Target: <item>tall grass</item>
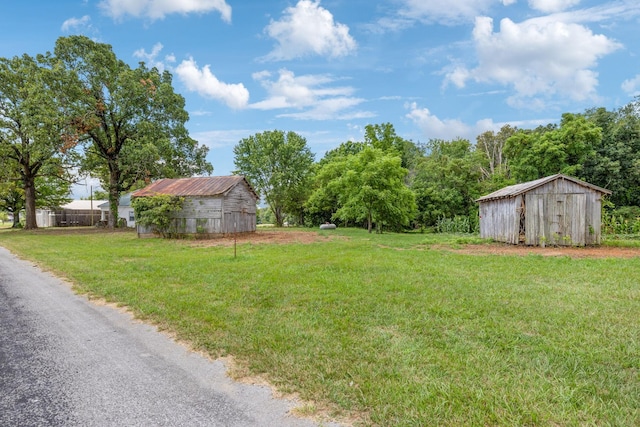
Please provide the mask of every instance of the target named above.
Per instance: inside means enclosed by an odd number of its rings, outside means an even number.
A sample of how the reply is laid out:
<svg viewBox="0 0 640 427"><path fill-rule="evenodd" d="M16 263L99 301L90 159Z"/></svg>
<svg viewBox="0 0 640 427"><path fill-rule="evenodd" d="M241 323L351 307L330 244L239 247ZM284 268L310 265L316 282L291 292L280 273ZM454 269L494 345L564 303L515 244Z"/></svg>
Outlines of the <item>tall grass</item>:
<svg viewBox="0 0 640 427"><path fill-rule="evenodd" d="M434 228L435 231L439 233L479 233L479 222L477 217L465 216L456 216L452 218L447 218L443 217L438 219Z"/></svg>
<svg viewBox="0 0 640 427"><path fill-rule="evenodd" d="M214 356L234 355L244 373L263 374L283 392L294 392L335 416L354 416L360 424L412 426L433 425L640 425L640 262L636 259L585 259L464 255L432 248L433 237L419 234L370 234L360 230L337 230L318 234L341 237L310 244L240 245L235 259L232 248L196 246L187 241L141 240L127 233L58 236L50 233L1 232L0 244L72 279L77 290L128 306L140 317L155 323Z"/></svg>

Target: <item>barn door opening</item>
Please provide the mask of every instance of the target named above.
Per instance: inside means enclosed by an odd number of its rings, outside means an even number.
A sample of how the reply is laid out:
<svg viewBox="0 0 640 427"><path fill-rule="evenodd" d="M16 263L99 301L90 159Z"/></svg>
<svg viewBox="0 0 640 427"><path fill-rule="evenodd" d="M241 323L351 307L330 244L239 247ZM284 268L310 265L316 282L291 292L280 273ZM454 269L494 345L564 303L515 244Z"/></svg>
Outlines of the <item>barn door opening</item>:
<svg viewBox="0 0 640 427"><path fill-rule="evenodd" d="M526 198L521 197L521 203L519 208L517 209L519 214L519 224L518 243L521 244L526 242Z"/></svg>

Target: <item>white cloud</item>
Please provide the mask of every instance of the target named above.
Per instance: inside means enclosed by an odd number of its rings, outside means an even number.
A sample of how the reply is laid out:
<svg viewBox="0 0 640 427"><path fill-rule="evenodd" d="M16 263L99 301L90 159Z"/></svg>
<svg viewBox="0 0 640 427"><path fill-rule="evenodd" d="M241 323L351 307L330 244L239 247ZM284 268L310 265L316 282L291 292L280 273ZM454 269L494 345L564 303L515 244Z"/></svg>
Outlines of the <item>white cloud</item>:
<svg viewBox="0 0 640 427"><path fill-rule="evenodd" d="M212 73L209 65L205 65L202 69L199 69L195 61L191 58L181 62L175 70L175 72L186 87L190 91L196 92L202 96L216 99L221 101L231 108L236 109L241 109L247 106L249 98L249 93L243 84L229 84L221 82Z"/></svg>
<svg viewBox="0 0 640 427"><path fill-rule="evenodd" d="M242 139L256 132L254 130L238 129L234 130L215 130L196 132L189 134L192 137L200 143L212 149L217 149L234 146Z"/></svg>
<svg viewBox="0 0 640 427"><path fill-rule="evenodd" d="M597 65L598 59L618 49L621 45L603 35L596 35L586 26L547 19L534 19L518 24L505 17L500 23L500 32L493 32L493 19L486 17L477 17L473 33L473 37L479 64L473 70L460 65L447 75L447 80L461 89L469 80L513 86L516 93L511 100L515 106L519 100L539 96L565 95L575 100L595 99L598 82L598 74L592 69Z"/></svg>
<svg viewBox="0 0 640 427"><path fill-rule="evenodd" d="M521 128L532 128L553 122L556 119L539 119L524 121L501 122L497 123L490 119L484 119L478 120L474 125L469 125L458 119L441 119L434 115L426 108L419 108L415 102L404 105L410 111L405 116L413 121L421 130L427 139L437 139L452 140L458 138L463 138L475 143L477 136L487 131L492 131L496 132L506 125Z"/></svg>
<svg viewBox="0 0 640 427"><path fill-rule="evenodd" d="M128 15L138 18L145 17L153 20L162 19L167 15L175 13L185 14L194 13L207 13L213 11L218 11L221 15L223 20L227 22L231 22L231 7L227 4L225 0L101 0L99 7L109 16L115 19L121 19Z"/></svg>
<svg viewBox="0 0 640 427"><path fill-rule="evenodd" d="M137 58L142 60L149 68L155 67L162 73L166 67L166 63L172 63L176 61L175 55L171 54L165 56L163 61L157 59L159 55L163 48L163 45L160 43L156 43L153 47L151 52L147 53L145 49L143 48L136 50L132 55Z"/></svg>
<svg viewBox="0 0 640 427"><path fill-rule="evenodd" d="M631 96L636 96L640 95L640 73L633 78L626 80L622 83L621 87L625 93Z"/></svg>
<svg viewBox="0 0 640 427"><path fill-rule="evenodd" d="M580 3L581 0L529 0L530 7L536 10L546 13L560 12Z"/></svg>
<svg viewBox="0 0 640 427"><path fill-rule="evenodd" d="M328 75L311 75L295 76L293 72L282 68L276 81L272 79L272 74L266 71L254 73L253 78L261 84L268 94L267 99L250 105L251 108L262 110L287 109L296 109L301 111L293 113L284 113L279 116L299 119L316 120L341 119L349 119L367 117L373 117L372 113L364 111L357 111L351 110L365 100L353 96L355 89L349 86L329 86L335 83L336 79Z"/></svg>
<svg viewBox="0 0 640 427"><path fill-rule="evenodd" d="M61 29L63 32L76 31L85 29L91 27L91 20L90 16L86 15L80 18L75 18L75 17L68 19L62 24Z"/></svg>
<svg viewBox="0 0 640 427"><path fill-rule="evenodd" d="M461 121L456 119L441 119L434 115L426 108L418 108L417 103L412 103L407 106L410 111L406 116L416 124L422 131L428 139L443 139L448 140L460 137L470 139L472 136L472 128Z"/></svg>
<svg viewBox="0 0 640 427"><path fill-rule="evenodd" d="M287 60L306 56L312 54L331 57L339 57L347 55L356 49L357 44L350 35L348 26L334 22L333 15L326 9L320 7L320 1L306 0L300 0L295 7L289 7L284 12L284 16L278 21L273 21L265 28L265 32L277 41L277 47L262 59L271 60Z"/></svg>
<svg viewBox="0 0 640 427"><path fill-rule="evenodd" d="M404 0L404 4L401 8L399 14L404 17L425 22L431 23L435 22L440 23L457 23L461 21L468 21L472 19L476 16L487 11L492 4L497 3L497 0L458 0L454 1L448 0L433 0L429 1L419 0Z"/></svg>

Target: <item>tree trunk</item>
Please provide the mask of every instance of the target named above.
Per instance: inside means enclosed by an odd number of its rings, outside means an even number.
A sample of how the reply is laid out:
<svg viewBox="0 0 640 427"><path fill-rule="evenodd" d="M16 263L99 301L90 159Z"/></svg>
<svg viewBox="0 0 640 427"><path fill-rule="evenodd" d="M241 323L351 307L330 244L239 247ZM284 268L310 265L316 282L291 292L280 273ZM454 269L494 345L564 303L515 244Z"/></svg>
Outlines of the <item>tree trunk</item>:
<svg viewBox="0 0 640 427"><path fill-rule="evenodd" d="M25 176L24 179L25 205L25 229L29 230L38 228L36 218L36 198L35 185L33 177L29 176Z"/></svg>
<svg viewBox="0 0 640 427"><path fill-rule="evenodd" d="M283 225L283 218L282 209L278 207L274 208L272 208L272 211L274 215L276 222L276 226L278 227L282 227Z"/></svg>
<svg viewBox="0 0 640 427"><path fill-rule="evenodd" d="M108 220L108 228L113 229L118 226L118 217L119 195L119 169L115 161L116 160L109 160L109 167L110 173L109 180L108 197L110 214Z"/></svg>
<svg viewBox="0 0 640 427"><path fill-rule="evenodd" d="M12 228L20 228L20 212L21 211L17 210L13 212L13 223Z"/></svg>
<svg viewBox="0 0 640 427"><path fill-rule="evenodd" d="M368 227L368 233L372 233L372 216L371 212L369 212L367 217Z"/></svg>

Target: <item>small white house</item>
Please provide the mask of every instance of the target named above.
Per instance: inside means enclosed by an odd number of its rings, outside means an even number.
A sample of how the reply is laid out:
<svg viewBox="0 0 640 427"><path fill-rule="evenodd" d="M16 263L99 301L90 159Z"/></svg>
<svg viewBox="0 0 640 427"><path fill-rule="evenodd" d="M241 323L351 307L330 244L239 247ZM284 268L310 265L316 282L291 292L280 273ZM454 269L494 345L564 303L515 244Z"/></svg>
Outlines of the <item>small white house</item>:
<svg viewBox="0 0 640 427"><path fill-rule="evenodd" d="M126 226L130 228L135 228L136 224L135 223L134 209L131 205L131 192L120 196L118 210L118 221L122 218L126 220ZM108 201L103 203L98 206L101 212L101 221L107 221L110 214L110 204Z"/></svg>

